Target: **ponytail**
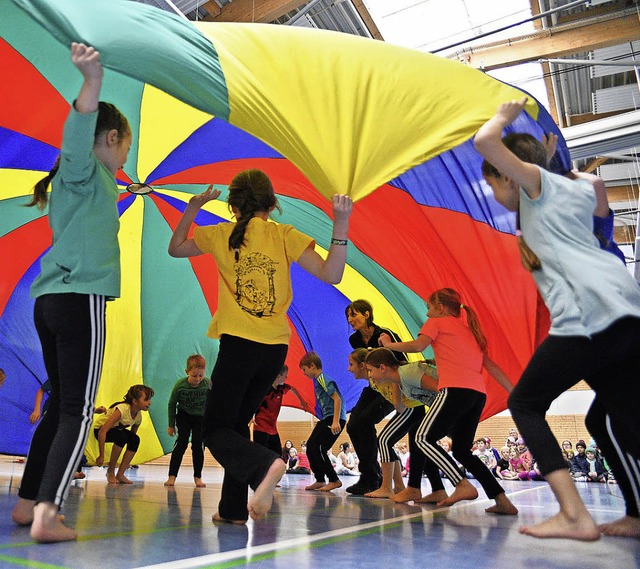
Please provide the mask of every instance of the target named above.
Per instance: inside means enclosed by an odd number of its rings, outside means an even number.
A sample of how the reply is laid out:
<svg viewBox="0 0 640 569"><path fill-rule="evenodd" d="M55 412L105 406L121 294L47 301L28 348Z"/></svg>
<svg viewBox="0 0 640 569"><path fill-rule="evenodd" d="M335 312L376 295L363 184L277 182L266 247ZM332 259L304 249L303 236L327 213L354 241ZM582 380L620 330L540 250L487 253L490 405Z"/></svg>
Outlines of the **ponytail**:
<svg viewBox="0 0 640 569"><path fill-rule="evenodd" d="M470 307L466 305L461 305L467 313L467 322L470 329L479 347L483 354L487 354L487 341L482 329L480 323L474 310Z"/></svg>
<svg viewBox="0 0 640 569"><path fill-rule="evenodd" d="M466 313L468 326L474 337L481 351L485 354L487 353L487 341L479 321L475 312L472 308L462 303L460 295L456 290L449 288L446 288L435 291L429 298L429 302L433 304L442 304L451 315L458 318L463 308Z"/></svg>
<svg viewBox="0 0 640 569"><path fill-rule="evenodd" d="M50 172L43 178L36 183L33 188L33 195L31 201L24 206L29 207L37 206L39 210L44 210L48 202L48 198L47 189L51 181L58 171L59 167L60 157L58 156L54 165Z"/></svg>

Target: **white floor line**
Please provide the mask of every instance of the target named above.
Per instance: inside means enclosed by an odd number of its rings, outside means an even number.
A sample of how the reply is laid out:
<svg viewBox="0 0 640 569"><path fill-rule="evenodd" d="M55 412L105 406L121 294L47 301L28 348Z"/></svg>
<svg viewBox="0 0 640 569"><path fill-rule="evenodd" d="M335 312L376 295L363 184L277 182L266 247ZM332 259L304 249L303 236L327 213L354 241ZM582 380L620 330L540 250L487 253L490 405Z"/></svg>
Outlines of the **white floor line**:
<svg viewBox="0 0 640 569"><path fill-rule="evenodd" d="M181 560L139 567L135 569L191 569L224 562L246 557L249 562L252 556L305 546L307 546L319 541L343 536L361 531L416 518L422 516L425 512L417 512L407 515L378 521L321 533L311 536L291 539L253 547L249 546L239 549L221 553L212 554ZM433 513L447 508L441 508L428 513Z"/></svg>
<svg viewBox="0 0 640 569"><path fill-rule="evenodd" d="M436 513L448 510L451 506L446 506L382 520L316 534L312 536L291 539L254 547L248 546L241 549L195 557L190 559L184 559L139 567L135 569L192 569L238 559L245 558L249 561L253 556L268 553L307 546L319 541L340 537L421 517L426 515L431 516ZM457 503L458 508L476 506L494 501L486 498L481 500L476 500L463 504ZM533 488L507 493L509 497L549 487L541 485Z"/></svg>

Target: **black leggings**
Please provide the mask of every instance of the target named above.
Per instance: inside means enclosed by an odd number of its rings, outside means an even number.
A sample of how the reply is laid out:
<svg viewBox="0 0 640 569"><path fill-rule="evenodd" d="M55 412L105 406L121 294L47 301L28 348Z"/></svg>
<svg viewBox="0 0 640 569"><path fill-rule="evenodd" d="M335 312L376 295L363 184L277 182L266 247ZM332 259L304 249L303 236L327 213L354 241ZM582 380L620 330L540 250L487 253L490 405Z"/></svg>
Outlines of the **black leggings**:
<svg viewBox="0 0 640 569"><path fill-rule="evenodd" d="M640 462L640 418L636 406L640 398L640 380L637 367L640 342L640 319L628 317L617 321L604 331L590 337L564 336L550 336L539 346L509 398L509 408L519 430L537 461L543 475L566 468L558 443L545 419L545 415L552 401L583 378L595 392L595 399L586 416L586 425L612 468L626 502L628 516L640 517Z"/></svg>
<svg viewBox="0 0 640 569"><path fill-rule="evenodd" d="M179 410L176 414L176 421L177 437L171 455L169 471L169 476L177 476L185 452L191 439L194 478L201 478L204 461L204 448L202 430L202 416L197 416L191 415L183 411Z"/></svg>
<svg viewBox="0 0 640 569"><path fill-rule="evenodd" d="M106 432L105 442L112 443L116 446L122 449L126 446L128 451L137 452L140 442L140 437L136 434L125 428L113 428ZM95 438L98 439L100 429L94 429Z"/></svg>
<svg viewBox="0 0 640 569"><path fill-rule="evenodd" d="M82 458L93 419L93 408L101 373L105 338L105 296L67 293L45 295L36 299L34 307L34 322L40 339L45 366L51 385L48 408L37 427L32 439L19 492L19 497L39 502L51 502L59 506L64 505L74 473Z"/></svg>
<svg viewBox="0 0 640 569"><path fill-rule="evenodd" d="M330 427L333 421L333 415L324 418L316 424L307 442L307 454L311 468L317 482L326 482L325 477L330 482L335 482L339 480L338 476L326 452L330 450L340 434L333 434ZM341 419L339 421L342 433L345 424L345 420Z"/></svg>
<svg viewBox="0 0 640 569"><path fill-rule="evenodd" d="M377 444L376 425L394 410L393 405L378 392L367 386L363 390L357 403L351 411L347 426L347 430L359 460L359 468L361 475L359 484L377 487L381 477L380 467L377 458Z"/></svg>
<svg viewBox="0 0 640 569"><path fill-rule="evenodd" d="M262 431L254 430L253 435L253 441L269 449L278 454L282 454L282 446L280 437L278 433L274 434L273 435Z"/></svg>
<svg viewBox="0 0 640 569"><path fill-rule="evenodd" d="M221 337L217 360L211 376L212 386L208 394L203 423L203 433L205 444L213 456L224 467L224 473L219 510L220 517L231 520L244 520L248 518L247 503L249 486L255 490L263 479L273 462L280 458L280 453L276 453L250 440L249 423L285 362L288 346L283 344L269 345L225 334Z"/></svg>

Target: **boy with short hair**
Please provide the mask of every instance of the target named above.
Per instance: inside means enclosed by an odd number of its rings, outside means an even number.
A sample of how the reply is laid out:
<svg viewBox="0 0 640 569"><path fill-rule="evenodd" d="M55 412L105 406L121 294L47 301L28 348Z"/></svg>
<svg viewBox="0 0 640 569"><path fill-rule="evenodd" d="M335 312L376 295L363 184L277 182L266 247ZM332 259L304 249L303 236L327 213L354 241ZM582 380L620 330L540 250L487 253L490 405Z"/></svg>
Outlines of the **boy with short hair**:
<svg viewBox="0 0 640 569"><path fill-rule="evenodd" d="M327 451L331 449L345 425L346 421L346 412L343 400L336 383L323 374L321 358L314 352L309 352L300 359L300 368L305 375L314 381L315 395L321 409L321 419L314 428L307 442L307 450L311 469L316 479L314 483L304 489L306 490L330 491L343 486L327 455ZM326 477L328 483L324 482Z"/></svg>
<svg viewBox="0 0 640 569"><path fill-rule="evenodd" d="M207 487L201 478L204 461L204 452L202 422L207 396L211 388L211 380L205 376L206 364L205 358L199 354L192 354L187 359L185 372L187 376L177 381L172 391L168 404L168 435L174 437L177 429L177 439L172 450L168 478L164 485L169 487L174 486L184 454L191 440L195 486L199 488Z"/></svg>

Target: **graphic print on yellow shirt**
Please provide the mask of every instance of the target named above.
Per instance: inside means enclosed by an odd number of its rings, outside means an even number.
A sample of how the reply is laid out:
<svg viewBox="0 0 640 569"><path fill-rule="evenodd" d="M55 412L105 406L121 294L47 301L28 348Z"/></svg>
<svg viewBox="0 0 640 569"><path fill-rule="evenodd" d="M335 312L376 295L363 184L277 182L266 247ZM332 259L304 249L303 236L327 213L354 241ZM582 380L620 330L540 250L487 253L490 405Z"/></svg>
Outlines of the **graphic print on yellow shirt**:
<svg viewBox="0 0 640 569"><path fill-rule="evenodd" d="M272 316L276 302L274 276L278 263L262 253L254 252L240 258L235 265L236 281L236 301L243 310L259 318Z"/></svg>
<svg viewBox="0 0 640 569"><path fill-rule="evenodd" d="M198 248L204 253L209 253L214 257L217 267L219 280L218 293L218 308L213 317L207 333L208 337L219 338L223 333L265 344L288 344L290 333L287 311L293 298L290 274L290 265L298 260L307 247L314 247L315 241L288 224L277 224L254 216L246 226L244 244L236 251L229 248L229 237L236 223L222 223L212 226L195 227L193 238Z"/></svg>

